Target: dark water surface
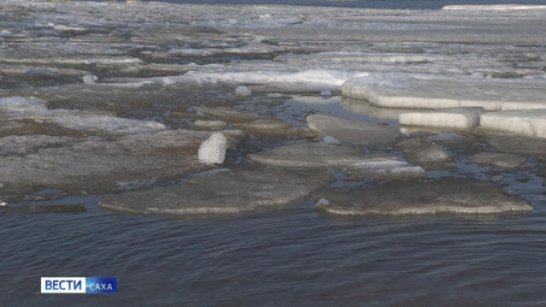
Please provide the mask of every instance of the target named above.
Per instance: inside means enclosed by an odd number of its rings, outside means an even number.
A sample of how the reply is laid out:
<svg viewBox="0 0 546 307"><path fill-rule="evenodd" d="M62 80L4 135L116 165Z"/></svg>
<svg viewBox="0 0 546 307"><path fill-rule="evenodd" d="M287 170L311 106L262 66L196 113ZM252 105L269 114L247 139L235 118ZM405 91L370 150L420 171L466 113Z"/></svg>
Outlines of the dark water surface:
<svg viewBox="0 0 546 307"><path fill-rule="evenodd" d="M0 238L10 238L2 243L0 269L2 277L0 306L81 306L93 304L104 306L136 306L140 305L171 306L237 305L381 305L394 304L421 306L425 304L456 306L469 305L542 306L546 304L544 289L546 281L545 201L535 202L535 211L527 214L464 217L372 218L344 219L317 213L307 201L294 208L245 216L179 220L166 218L117 214L98 209L94 198L70 198L56 203L86 203L90 212L84 214L48 215L3 215ZM119 294L98 296L46 296L38 294L40 276L118 276Z"/></svg>

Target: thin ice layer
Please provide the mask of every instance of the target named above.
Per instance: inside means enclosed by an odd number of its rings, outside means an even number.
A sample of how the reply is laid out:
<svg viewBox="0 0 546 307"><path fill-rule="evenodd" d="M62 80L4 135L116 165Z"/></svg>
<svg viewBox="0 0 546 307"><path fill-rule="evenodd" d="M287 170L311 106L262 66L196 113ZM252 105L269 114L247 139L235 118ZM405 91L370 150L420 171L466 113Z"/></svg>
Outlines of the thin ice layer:
<svg viewBox="0 0 546 307"><path fill-rule="evenodd" d="M493 184L469 179L445 179L437 181L420 182L416 181L406 182L391 182L369 189L335 190L328 190L322 191L316 195L317 200L322 198L317 207L330 213L340 215L411 215L451 213L456 214L489 214L494 213L531 211L532 207L527 201L505 193Z"/></svg>
<svg viewBox="0 0 546 307"><path fill-rule="evenodd" d="M313 191L327 183L327 178L318 176L309 176L282 170L271 169L261 170L243 170L231 171L224 168L190 176L185 182L179 185L164 187L158 187L143 191L132 191L104 197L100 203L100 207L121 211L145 214L188 215L205 214L226 214L251 211L261 208L272 208L290 204L306 196Z"/></svg>

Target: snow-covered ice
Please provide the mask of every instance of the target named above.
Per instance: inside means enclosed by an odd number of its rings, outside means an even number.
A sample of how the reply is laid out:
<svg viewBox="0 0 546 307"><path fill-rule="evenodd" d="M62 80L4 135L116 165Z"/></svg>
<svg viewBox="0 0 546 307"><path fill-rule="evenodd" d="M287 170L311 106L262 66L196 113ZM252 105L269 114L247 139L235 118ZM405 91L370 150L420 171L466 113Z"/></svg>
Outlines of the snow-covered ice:
<svg viewBox="0 0 546 307"><path fill-rule="evenodd" d="M198 158L201 163L208 164L222 164L225 159L225 155L227 147L227 140L223 133L216 132L212 133L210 137L201 143L198 152Z"/></svg>
<svg viewBox="0 0 546 307"><path fill-rule="evenodd" d="M540 172L540 165L532 169L526 166L539 163L546 152L543 112L546 108L546 35L546 10L536 5L452 6L439 10L392 10L276 5L215 5L212 11L209 6L171 3L53 2L0 0L0 177L2 194L23 194L41 189L61 189L70 193L105 192L122 189L137 190L105 198L104 207L143 213L212 213L254 210L261 204L288 204L327 182L326 177L335 173L335 186L342 185L351 202L360 201L361 183L374 185L397 178L406 182L421 178L415 189L449 189L452 184L428 184L438 174L470 177L462 168L468 162L485 163L504 168L529 158L517 172ZM510 208L490 206L484 200L480 208L420 206L415 212L458 211L487 212ZM224 161L226 148L233 149L233 163L225 163L229 169L187 177L191 173L208 169ZM430 128L471 129L453 138L430 134ZM460 195L471 198L482 188L489 192L490 186L480 187ZM398 123L405 129L419 129L407 135L400 135ZM185 183L165 186L184 175ZM357 189L344 182L356 180ZM457 197L447 192L449 202ZM503 155L521 152L519 157Z"/></svg>
<svg viewBox="0 0 546 307"><path fill-rule="evenodd" d="M479 108L468 108L460 108L446 109L434 111L416 111L400 114L399 119L400 125L417 126L424 127L462 129L470 129L479 125L480 120L480 116L483 112L483 109Z"/></svg>
<svg viewBox="0 0 546 307"><path fill-rule="evenodd" d="M165 129L164 125L155 121L131 119L117 117L103 111L77 111L62 109L48 109L45 101L36 98L18 97L12 97L0 98L0 115L8 116L11 118L28 119L40 122L47 122L57 124L64 127L77 130L98 131L102 130L110 132L123 134L130 133L138 133L159 131Z"/></svg>
<svg viewBox="0 0 546 307"><path fill-rule="evenodd" d="M508 11L529 10L534 10L532 11L541 10L546 10L546 5L537 5L515 4L497 4L493 5L447 5L441 8L445 11L474 11L472 12L481 11Z"/></svg>
<svg viewBox="0 0 546 307"><path fill-rule="evenodd" d="M352 79L344 83L342 87L342 92L345 96L362 99L378 106L392 108L414 108L431 109L465 107L482 107L487 111L504 110L524 110L546 108L546 82L535 80L499 80L444 77L429 75L385 74L379 74L368 77Z"/></svg>
<svg viewBox="0 0 546 307"><path fill-rule="evenodd" d="M507 111L486 113L482 115L480 122L481 127L488 129L532 137L542 138L546 138L546 109L539 109L541 110L518 111Z"/></svg>

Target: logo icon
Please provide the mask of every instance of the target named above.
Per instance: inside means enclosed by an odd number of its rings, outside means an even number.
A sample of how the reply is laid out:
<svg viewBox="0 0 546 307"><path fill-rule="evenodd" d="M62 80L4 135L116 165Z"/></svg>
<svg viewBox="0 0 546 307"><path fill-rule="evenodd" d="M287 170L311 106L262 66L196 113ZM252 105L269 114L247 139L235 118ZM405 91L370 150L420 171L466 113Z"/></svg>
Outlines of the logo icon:
<svg viewBox="0 0 546 307"><path fill-rule="evenodd" d="M113 277L41 277L41 294L98 294L117 293L117 278Z"/></svg>

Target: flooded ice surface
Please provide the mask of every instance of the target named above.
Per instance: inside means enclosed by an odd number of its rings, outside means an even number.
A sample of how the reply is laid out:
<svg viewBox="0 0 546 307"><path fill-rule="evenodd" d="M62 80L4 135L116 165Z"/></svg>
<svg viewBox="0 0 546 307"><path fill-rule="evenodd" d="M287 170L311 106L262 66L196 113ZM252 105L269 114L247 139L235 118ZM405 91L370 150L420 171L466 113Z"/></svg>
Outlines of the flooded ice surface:
<svg viewBox="0 0 546 307"><path fill-rule="evenodd" d="M261 5L223 6L180 5L167 3L47 2L0 0L0 211L2 247L0 267L0 305L118 305L250 305L357 305L366 304L437 305L447 301L456 305L544 305L546 210L546 11L543 6L457 6L439 10L387 10ZM120 293L107 297L46 297L36 294L39 277L48 276L118 276Z"/></svg>

